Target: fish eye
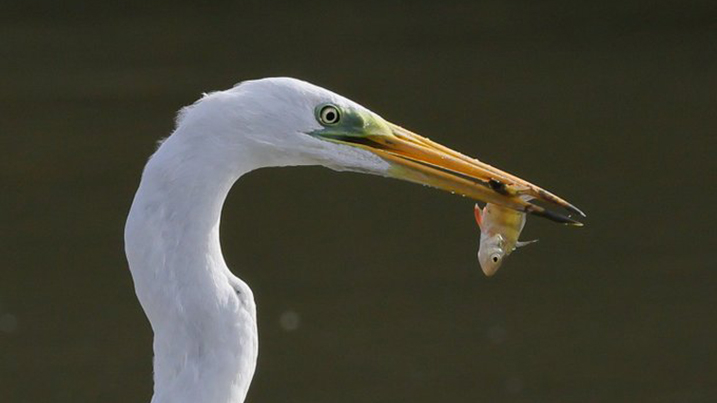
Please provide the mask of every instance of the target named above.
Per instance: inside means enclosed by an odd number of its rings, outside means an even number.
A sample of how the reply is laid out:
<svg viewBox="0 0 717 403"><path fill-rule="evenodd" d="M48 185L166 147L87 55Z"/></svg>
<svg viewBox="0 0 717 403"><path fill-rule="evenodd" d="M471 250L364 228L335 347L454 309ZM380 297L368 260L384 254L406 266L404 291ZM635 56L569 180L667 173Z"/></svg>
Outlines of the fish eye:
<svg viewBox="0 0 717 403"><path fill-rule="evenodd" d="M339 110L335 105L331 104L326 104L328 105L321 106L318 111L318 121L323 125L333 125L339 122L341 116Z"/></svg>
<svg viewBox="0 0 717 403"><path fill-rule="evenodd" d="M495 254L491 256L491 259L493 263L498 263L500 259L500 256L496 254Z"/></svg>

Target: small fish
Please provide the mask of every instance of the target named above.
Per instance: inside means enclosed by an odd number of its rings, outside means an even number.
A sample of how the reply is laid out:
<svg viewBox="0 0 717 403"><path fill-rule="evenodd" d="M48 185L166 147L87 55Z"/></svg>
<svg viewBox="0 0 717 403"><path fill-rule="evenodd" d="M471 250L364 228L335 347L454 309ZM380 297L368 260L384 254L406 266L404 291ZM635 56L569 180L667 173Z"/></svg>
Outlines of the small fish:
<svg viewBox="0 0 717 403"><path fill-rule="evenodd" d="M476 220L481 230L480 244L478 254L478 259L485 276L492 276L499 268L505 258L515 249L538 241L534 240L525 242L517 241L526 221L525 213L494 204L489 203L482 209L476 204L474 210Z"/></svg>

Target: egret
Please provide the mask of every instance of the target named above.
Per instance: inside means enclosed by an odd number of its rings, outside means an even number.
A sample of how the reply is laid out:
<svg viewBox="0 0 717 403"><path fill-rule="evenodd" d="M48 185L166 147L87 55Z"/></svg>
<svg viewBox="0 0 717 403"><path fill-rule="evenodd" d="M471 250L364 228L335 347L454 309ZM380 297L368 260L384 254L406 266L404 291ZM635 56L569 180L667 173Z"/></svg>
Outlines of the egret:
<svg viewBox="0 0 717 403"><path fill-rule="evenodd" d="M567 216L533 203L536 199L581 215L579 210L564 200L531 183L459 153L389 122L362 106L323 88L293 78L268 78L243 82L228 90L205 94L199 101L179 111L174 132L161 144L146 164L125 225L125 250L137 296L154 332L154 386L153 403L236 403L244 401L255 370L258 348L255 301L250 287L229 270L222 255L219 236L220 215L225 198L235 181L244 174L263 167L322 165L335 170L360 172L411 181L570 224L580 224Z"/></svg>

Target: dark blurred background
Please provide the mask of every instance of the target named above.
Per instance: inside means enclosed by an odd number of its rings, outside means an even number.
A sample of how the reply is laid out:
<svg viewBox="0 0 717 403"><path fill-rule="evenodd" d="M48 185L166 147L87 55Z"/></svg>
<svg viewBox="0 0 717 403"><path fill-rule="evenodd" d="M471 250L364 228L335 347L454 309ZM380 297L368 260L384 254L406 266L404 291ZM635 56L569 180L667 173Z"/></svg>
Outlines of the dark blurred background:
<svg viewBox="0 0 717 403"><path fill-rule="evenodd" d="M182 3L25 1L0 3L0 257L0 402L148 402L151 396L151 329L136 299L123 251L123 226L143 165L159 139L172 132L175 112L207 91L225 89L244 79L282 75L298 77L339 92L393 121L544 186L571 201L589 213L584 229L569 228L531 218L522 238L541 241L513 255L494 278L484 278L476 259L478 234L469 200L406 183L315 168L265 169L241 178L226 204L222 230L224 251L231 268L255 289L260 326L260 358L248 402L619 402L717 402L717 238L715 137L717 114L717 7L714 2L649 1L495 1L479 2L222 2L201 6Z"/></svg>

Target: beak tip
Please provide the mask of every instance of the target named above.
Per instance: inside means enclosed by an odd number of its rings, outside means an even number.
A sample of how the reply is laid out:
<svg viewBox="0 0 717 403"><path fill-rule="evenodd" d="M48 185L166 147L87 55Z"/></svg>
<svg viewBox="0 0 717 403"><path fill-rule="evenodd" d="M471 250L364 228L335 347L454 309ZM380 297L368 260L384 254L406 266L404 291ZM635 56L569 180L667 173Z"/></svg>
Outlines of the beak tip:
<svg viewBox="0 0 717 403"><path fill-rule="evenodd" d="M587 217L585 213L574 205L570 205L568 210L585 218L586 217Z"/></svg>
<svg viewBox="0 0 717 403"><path fill-rule="evenodd" d="M584 224L574 219L559 213L549 210L542 208L532 208L526 211L535 215L544 217L552 221L563 224L573 226L580 227ZM533 205L532 207L538 207Z"/></svg>

